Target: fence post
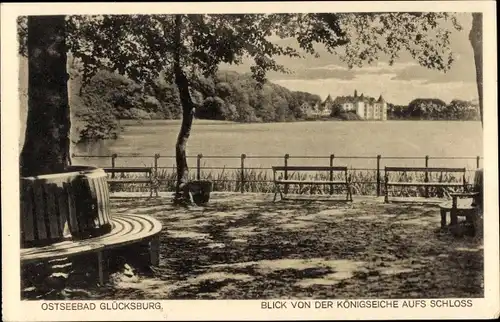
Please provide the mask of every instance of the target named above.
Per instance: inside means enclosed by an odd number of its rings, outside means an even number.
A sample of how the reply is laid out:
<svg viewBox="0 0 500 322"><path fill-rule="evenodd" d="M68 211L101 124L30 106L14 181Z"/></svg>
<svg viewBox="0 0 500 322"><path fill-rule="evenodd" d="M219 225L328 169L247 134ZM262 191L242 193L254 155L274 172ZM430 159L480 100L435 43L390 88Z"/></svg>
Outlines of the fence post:
<svg viewBox="0 0 500 322"><path fill-rule="evenodd" d="M285 166L284 175L284 180L288 180L288 169L287 171L288 164L289 154L285 154L284 159L284 168ZM288 184L285 184L284 187L284 193L287 194L288 192Z"/></svg>
<svg viewBox="0 0 500 322"><path fill-rule="evenodd" d="M330 167L333 167L334 159L334 154L331 154L330 157ZM330 175L329 180L332 181L333 181L333 171L334 170L330 169ZM330 195L334 194L333 193L333 184L330 184Z"/></svg>
<svg viewBox="0 0 500 322"><path fill-rule="evenodd" d="M156 153L154 156L154 175L157 176L158 176L158 159L160 158L160 154Z"/></svg>
<svg viewBox="0 0 500 322"><path fill-rule="evenodd" d="M244 176L245 162L246 154L241 154L241 188L240 186L241 193L244 193L244 181L245 183Z"/></svg>
<svg viewBox="0 0 500 322"><path fill-rule="evenodd" d="M381 155L377 155L377 168L376 179L377 185L376 189L377 197L380 196L381 190L380 184L381 185L380 166Z"/></svg>
<svg viewBox="0 0 500 322"><path fill-rule="evenodd" d="M111 160L111 167L114 168L115 168L115 161L117 157L117 155L115 152L113 155L112 153ZM115 173L113 171L111 174L111 178L114 178L115 177Z"/></svg>
<svg viewBox="0 0 500 322"><path fill-rule="evenodd" d="M480 156L477 156L476 161L476 167L479 168L480 168Z"/></svg>
<svg viewBox="0 0 500 322"><path fill-rule="evenodd" d="M425 157L425 168L428 168L429 164L429 157L427 154ZM429 181L429 175L427 170L425 173L425 178L424 180L427 184ZM427 198L429 197L429 193L428 186L426 186L425 189L425 198Z"/></svg>
<svg viewBox="0 0 500 322"><path fill-rule="evenodd" d="M203 156L202 154L198 154L197 157L197 180L200 180L201 178L201 160Z"/></svg>

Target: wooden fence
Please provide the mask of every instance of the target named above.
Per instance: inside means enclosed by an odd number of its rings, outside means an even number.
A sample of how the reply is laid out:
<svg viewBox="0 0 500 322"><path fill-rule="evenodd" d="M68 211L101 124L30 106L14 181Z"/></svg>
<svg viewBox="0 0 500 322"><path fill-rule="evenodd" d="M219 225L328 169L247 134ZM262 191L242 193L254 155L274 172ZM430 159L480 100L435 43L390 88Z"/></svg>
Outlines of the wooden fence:
<svg viewBox="0 0 500 322"><path fill-rule="evenodd" d="M383 173L384 169L382 165L382 160L422 160L423 166L428 168L431 160L457 160L470 161L474 160L476 168L480 167L483 158L479 156L470 157L450 156L443 157L421 156L408 157L394 156L384 156L380 155L374 156L336 156L332 154L325 156L291 156L289 153L281 156L250 156L243 154L236 156L219 156L199 154L195 156L187 156L188 159L196 158L196 180L202 179L202 170L237 170L240 174L239 180L241 193L244 193L244 184L248 182L257 182L255 181L246 180L245 175L245 170L271 170L271 167L252 167L246 166L246 161L250 159L272 159L282 163L285 167L288 166L291 159L309 159L328 160L328 165L333 167L335 160L352 159L360 159L376 161L376 168L349 168L352 170L361 170L376 171L375 175L376 181L359 182L366 184L375 184L377 197L381 195L381 188L383 185ZM116 162L118 158L153 158L153 169L155 174L161 169L170 168L175 165L175 156L161 156L158 152L152 156L135 154L131 155L120 155L116 154L108 155L77 155L73 154L72 158L93 158L110 159L110 167L116 167ZM239 159L240 167L210 167L202 166L203 159ZM159 161L162 157L174 160L171 167L159 166ZM284 178L288 179L288 172L284 171Z"/></svg>

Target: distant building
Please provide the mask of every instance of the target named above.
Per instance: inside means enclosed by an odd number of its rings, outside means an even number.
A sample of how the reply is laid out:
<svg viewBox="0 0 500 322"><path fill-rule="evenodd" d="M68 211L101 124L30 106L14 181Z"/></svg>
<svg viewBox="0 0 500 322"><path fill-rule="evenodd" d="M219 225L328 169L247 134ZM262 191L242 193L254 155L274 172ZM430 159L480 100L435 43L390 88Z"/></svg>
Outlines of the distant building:
<svg viewBox="0 0 500 322"><path fill-rule="evenodd" d="M387 104L381 94L377 100L372 97L365 97L362 93L359 97L356 90L354 92L354 96L338 96L332 103L341 107L344 112L353 111L359 116L364 119L369 120L387 120Z"/></svg>
<svg viewBox="0 0 500 322"><path fill-rule="evenodd" d="M362 118L368 120L387 120L387 104L381 95L377 99L370 97L366 97L362 94L358 96L356 89L354 92L354 96L339 96L334 100L329 94L323 102L312 105L308 103L303 103L300 108L304 114L310 117L315 117L330 116L334 105L340 106L343 112L353 111Z"/></svg>
<svg viewBox="0 0 500 322"><path fill-rule="evenodd" d="M314 106L306 102L302 104L300 108L302 112L306 115L310 117L313 116L315 117L328 116L331 114L331 108L329 108L323 103L316 103ZM329 95L330 99L331 101L331 97Z"/></svg>

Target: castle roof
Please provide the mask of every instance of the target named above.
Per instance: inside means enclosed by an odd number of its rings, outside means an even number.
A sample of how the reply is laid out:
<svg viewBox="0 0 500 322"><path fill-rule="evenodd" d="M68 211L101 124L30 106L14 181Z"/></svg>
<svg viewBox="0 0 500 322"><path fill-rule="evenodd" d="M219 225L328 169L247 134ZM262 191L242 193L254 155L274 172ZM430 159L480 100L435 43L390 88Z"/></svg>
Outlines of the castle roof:
<svg viewBox="0 0 500 322"><path fill-rule="evenodd" d="M363 93L359 96L354 96L350 95L346 96L337 96L333 103L342 105L343 104L349 103L353 104L359 102L363 102L368 104L372 104L377 103L375 102L381 103L385 102L381 94L378 99L378 100L372 97L366 96L365 97Z"/></svg>

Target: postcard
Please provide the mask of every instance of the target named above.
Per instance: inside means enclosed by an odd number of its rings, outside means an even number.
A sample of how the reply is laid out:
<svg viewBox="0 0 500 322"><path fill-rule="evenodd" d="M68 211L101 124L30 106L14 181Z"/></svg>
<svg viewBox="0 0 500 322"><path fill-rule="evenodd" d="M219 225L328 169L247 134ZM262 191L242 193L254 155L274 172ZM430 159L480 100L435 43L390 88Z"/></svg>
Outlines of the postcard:
<svg viewBox="0 0 500 322"><path fill-rule="evenodd" d="M281 2L115 3L39 3L2 5L2 241L3 319L7 321L178 320L389 319L498 318L500 314L497 95L496 4L492 1Z"/></svg>

